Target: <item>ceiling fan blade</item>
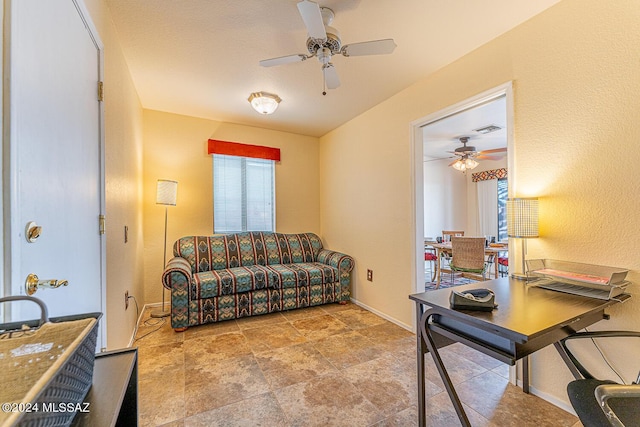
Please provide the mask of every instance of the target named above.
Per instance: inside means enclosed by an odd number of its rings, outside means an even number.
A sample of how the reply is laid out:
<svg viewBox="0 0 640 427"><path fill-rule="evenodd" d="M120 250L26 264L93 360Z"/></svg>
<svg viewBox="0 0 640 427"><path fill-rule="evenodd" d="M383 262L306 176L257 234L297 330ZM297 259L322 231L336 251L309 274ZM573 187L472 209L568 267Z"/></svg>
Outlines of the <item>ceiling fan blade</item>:
<svg viewBox="0 0 640 427"><path fill-rule="evenodd" d="M340 81L336 70L333 64L329 63L323 67L323 72L325 81L328 89L337 89L340 85Z"/></svg>
<svg viewBox="0 0 640 427"><path fill-rule="evenodd" d="M449 156L451 157L441 158L432 158L425 160L423 160L423 163L438 161L440 161L454 158L454 156Z"/></svg>
<svg viewBox="0 0 640 427"><path fill-rule="evenodd" d="M297 4L298 9L307 29L309 37L316 39L325 39L327 38L320 8L318 4L312 1L304 0Z"/></svg>
<svg viewBox="0 0 640 427"><path fill-rule="evenodd" d="M503 158L500 156L494 156L482 155L482 154L475 157L476 159L493 160L499 160Z"/></svg>
<svg viewBox="0 0 640 427"><path fill-rule="evenodd" d="M266 67L276 66L290 63L299 62L306 60L308 56L301 54L290 55L281 57L273 58L259 61L259 65Z"/></svg>
<svg viewBox="0 0 640 427"><path fill-rule="evenodd" d="M506 152L508 148L504 147L502 148L493 149L485 150L481 151L480 154L495 153L502 152Z"/></svg>
<svg viewBox="0 0 640 427"><path fill-rule="evenodd" d="M374 55L389 54L393 52L396 46L396 45L393 39L382 39L384 40L379 40L356 43L343 46L340 52L345 56L353 56Z"/></svg>

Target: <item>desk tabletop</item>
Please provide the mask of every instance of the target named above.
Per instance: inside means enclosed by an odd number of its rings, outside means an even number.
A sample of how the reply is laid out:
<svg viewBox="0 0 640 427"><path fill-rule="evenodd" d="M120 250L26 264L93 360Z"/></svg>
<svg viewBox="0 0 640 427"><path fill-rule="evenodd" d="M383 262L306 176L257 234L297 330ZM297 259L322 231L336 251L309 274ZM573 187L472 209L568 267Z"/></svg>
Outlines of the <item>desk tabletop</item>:
<svg viewBox="0 0 640 427"><path fill-rule="evenodd" d="M490 312L456 310L450 309L449 298L452 288L441 289L410 295L409 299L427 306L444 310L448 316L487 330L491 330L516 342L524 343L561 326L567 326L579 321L584 316L598 312L611 305L625 301L631 296L627 294L620 295L617 300L602 300L559 292L528 285L523 281L510 278L500 278L493 280L473 283L454 287L458 291L483 288L491 289L494 293L498 308Z"/></svg>

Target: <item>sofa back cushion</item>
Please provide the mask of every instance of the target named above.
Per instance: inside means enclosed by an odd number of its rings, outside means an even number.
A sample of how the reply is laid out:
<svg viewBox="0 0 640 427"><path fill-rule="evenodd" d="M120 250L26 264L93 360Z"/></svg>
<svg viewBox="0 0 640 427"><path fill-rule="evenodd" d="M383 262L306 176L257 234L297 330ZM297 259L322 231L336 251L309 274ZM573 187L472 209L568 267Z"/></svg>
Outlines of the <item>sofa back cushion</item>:
<svg viewBox="0 0 640 427"><path fill-rule="evenodd" d="M255 265L265 265L286 264L317 261L318 252L323 248L320 238L312 233L290 234L267 232L244 232L240 233L211 236L189 236L181 238L175 242L173 249L174 256L185 258L191 266L193 273Z"/></svg>

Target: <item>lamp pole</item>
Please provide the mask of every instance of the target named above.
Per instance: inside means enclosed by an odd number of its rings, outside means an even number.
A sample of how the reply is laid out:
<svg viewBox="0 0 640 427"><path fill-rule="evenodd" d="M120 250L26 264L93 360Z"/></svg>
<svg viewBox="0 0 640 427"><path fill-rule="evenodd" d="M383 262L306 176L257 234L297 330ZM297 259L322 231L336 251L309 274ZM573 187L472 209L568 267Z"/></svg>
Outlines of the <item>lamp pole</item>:
<svg viewBox="0 0 640 427"><path fill-rule="evenodd" d="M167 240L168 218L168 206L170 205L175 206L177 201L177 181L165 180L158 180L157 187L157 196L156 203L165 205L164 241L163 252L163 261L162 268L166 268L166 254ZM160 309L151 312L151 317L158 318L168 317L171 311L165 310L165 288L163 283L161 283L162 287L162 305Z"/></svg>

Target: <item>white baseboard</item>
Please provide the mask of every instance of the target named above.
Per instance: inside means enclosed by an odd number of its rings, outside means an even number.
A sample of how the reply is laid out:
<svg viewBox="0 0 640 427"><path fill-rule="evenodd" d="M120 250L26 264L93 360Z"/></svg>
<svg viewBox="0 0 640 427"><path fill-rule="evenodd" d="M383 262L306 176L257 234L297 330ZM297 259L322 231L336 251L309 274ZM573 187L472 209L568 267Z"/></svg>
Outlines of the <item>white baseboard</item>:
<svg viewBox="0 0 640 427"><path fill-rule="evenodd" d="M394 318L371 307L370 307L363 303L358 301L351 297L351 302L359 306L364 308L369 311L395 324L400 327L409 331L410 332L415 333L410 325L408 325Z"/></svg>
<svg viewBox="0 0 640 427"><path fill-rule="evenodd" d="M162 302L158 302L156 303L151 303L145 304L145 306L143 307L150 307L148 308L155 307L153 308L162 306ZM144 308L142 309L144 310Z"/></svg>
<svg viewBox="0 0 640 427"><path fill-rule="evenodd" d="M560 408L573 415L577 416L575 411L571 405L564 402L560 400L556 397L547 393L541 391L532 386L530 386L529 390L531 394L539 397L555 406ZM517 380L518 386L522 387L522 380Z"/></svg>
<svg viewBox="0 0 640 427"><path fill-rule="evenodd" d="M129 342L128 347L133 347L133 345L135 341L135 336L137 335L138 327L142 319L143 314L147 307L151 307L160 306L163 304L161 303L155 303L151 304L145 304L142 308L142 309L138 315L138 319L137 320Z"/></svg>

